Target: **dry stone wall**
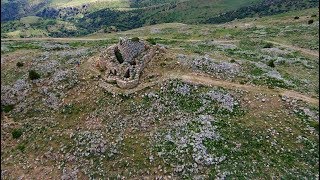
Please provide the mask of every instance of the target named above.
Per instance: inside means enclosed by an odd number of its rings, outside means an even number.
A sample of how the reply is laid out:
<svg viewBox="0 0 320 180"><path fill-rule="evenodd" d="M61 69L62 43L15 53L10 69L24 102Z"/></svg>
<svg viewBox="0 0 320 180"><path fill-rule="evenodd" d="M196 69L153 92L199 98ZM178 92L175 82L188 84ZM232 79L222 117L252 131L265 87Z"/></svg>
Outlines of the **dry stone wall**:
<svg viewBox="0 0 320 180"><path fill-rule="evenodd" d="M97 63L97 66L101 69L105 71L105 76L103 77L107 82L111 83L115 83L121 88L132 88L136 87L139 83L140 76L147 64L154 57L158 47L150 45L146 42L142 40L135 40L135 41L128 39L124 38L120 38L119 43L113 45L108 48L103 52L101 54Z"/></svg>

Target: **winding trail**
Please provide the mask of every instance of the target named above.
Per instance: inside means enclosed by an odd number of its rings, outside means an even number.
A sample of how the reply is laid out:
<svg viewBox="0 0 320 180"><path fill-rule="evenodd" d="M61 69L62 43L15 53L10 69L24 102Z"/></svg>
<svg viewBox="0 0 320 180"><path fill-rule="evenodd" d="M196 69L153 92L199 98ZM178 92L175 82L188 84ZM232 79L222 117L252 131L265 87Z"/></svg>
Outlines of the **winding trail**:
<svg viewBox="0 0 320 180"><path fill-rule="evenodd" d="M239 89L246 90L252 92L257 92L269 94L276 94L288 97L294 99L301 100L315 105L319 105L319 99L314 98L310 97L307 96L295 91L283 89L270 89L266 87L262 86L244 85L236 83L220 80L218 80L206 75L197 73L187 73L189 74L178 75L174 74L170 74L171 78L178 79L180 79L185 82L193 84L200 84L208 86L217 86L232 89Z"/></svg>
<svg viewBox="0 0 320 180"><path fill-rule="evenodd" d="M298 51L304 54L306 54L316 57L320 58L319 57L319 51L311 50L307 49L294 46L280 43L278 42L266 40L266 42L272 43L286 48Z"/></svg>
<svg viewBox="0 0 320 180"><path fill-rule="evenodd" d="M215 79L209 76L204 74L194 73L189 73L180 75L176 74L170 74L169 76L174 79L180 79L185 82L195 84L200 84L208 86L218 86L223 87L229 89L240 89L253 92L257 92L269 94L277 94L288 97L294 99L301 100L315 105L319 105L319 99L314 98L310 97L307 96L295 91L283 89L270 89L266 87L262 86L257 86L240 84L221 80Z"/></svg>
<svg viewBox="0 0 320 180"><path fill-rule="evenodd" d="M116 94L120 93L127 94L132 94L138 91L145 89L145 88L154 86L163 82L167 80L174 79L178 79L186 83L209 86L210 87L217 86L222 87L228 89L238 89L245 90L250 92L261 93L272 95L278 95L285 96L292 99L301 100L308 103L319 106L319 99L315 98L309 97L298 92L292 90L288 90L279 88L275 89L269 89L268 87L262 86L246 85L233 82L226 81L224 80L216 79L208 75L200 73L192 73L194 72L189 73L175 72L170 71L163 76L158 79L158 80L146 83L141 83L136 87L132 89L122 89L107 83L103 83L99 86L110 92Z"/></svg>

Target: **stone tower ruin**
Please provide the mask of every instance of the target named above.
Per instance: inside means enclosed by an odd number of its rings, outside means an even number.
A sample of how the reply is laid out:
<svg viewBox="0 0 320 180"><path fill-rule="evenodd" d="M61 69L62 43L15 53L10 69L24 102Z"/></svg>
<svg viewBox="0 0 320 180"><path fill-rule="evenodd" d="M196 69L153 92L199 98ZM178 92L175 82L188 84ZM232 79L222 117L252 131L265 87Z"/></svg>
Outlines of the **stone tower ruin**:
<svg viewBox="0 0 320 180"><path fill-rule="evenodd" d="M141 74L143 70L146 66L149 61L153 58L156 52L156 46L148 45L148 43L144 41L137 38L129 39L125 38L121 38L117 44L113 45L108 48L100 54L97 66L101 69L105 71L104 79L110 83L115 83L121 88L132 88L136 87L139 83L139 79Z"/></svg>

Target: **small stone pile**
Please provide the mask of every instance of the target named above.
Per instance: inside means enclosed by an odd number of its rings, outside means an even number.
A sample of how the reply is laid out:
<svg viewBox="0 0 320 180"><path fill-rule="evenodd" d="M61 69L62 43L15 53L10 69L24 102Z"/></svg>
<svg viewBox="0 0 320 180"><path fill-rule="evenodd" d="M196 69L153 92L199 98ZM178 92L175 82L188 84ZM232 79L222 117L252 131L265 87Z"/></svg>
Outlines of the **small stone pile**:
<svg viewBox="0 0 320 180"><path fill-rule="evenodd" d="M103 77L107 82L111 83L115 83L121 88L132 88L136 87L139 83L140 76L147 64L155 55L158 48L157 46L153 46L149 45L145 41L137 39L128 39L120 38L119 43L110 47L103 52L100 56L98 60L97 67L101 70L105 71L105 76Z"/></svg>

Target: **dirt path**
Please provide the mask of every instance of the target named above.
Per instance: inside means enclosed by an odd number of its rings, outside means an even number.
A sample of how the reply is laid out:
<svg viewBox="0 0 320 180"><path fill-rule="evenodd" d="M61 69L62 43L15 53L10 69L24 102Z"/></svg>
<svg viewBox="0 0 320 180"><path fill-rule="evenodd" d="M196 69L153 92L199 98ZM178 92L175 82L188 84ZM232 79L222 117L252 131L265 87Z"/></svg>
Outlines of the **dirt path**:
<svg viewBox="0 0 320 180"><path fill-rule="evenodd" d="M283 96L289 97L294 99L298 99L312 104L319 105L319 100L317 99L306 96L294 91L286 90L283 91L279 93Z"/></svg>
<svg viewBox="0 0 320 180"><path fill-rule="evenodd" d="M148 87L154 86L163 82L170 79L178 79L184 82L192 84L203 85L213 87L211 86L216 86L223 87L229 89L239 89L257 93L261 93L273 95L279 95L294 99L301 100L310 104L319 105L319 99L313 98L291 90L281 89L269 89L268 87L260 86L248 85L244 85L232 82L216 79L205 74L197 73L175 72L171 71L166 73L166 74L156 81L145 83L143 83L132 89L121 89L115 86L105 83L104 83L99 86L104 88L111 93L115 93L132 94L136 92L144 89Z"/></svg>
<svg viewBox="0 0 320 180"><path fill-rule="evenodd" d="M319 53L318 51L306 49L290 45L284 44L278 42L266 40L266 42L272 43L286 48L295 50L300 52L306 54L316 57L320 58L319 57Z"/></svg>
<svg viewBox="0 0 320 180"><path fill-rule="evenodd" d="M195 84L200 84L208 86L218 86L231 89L240 89L249 91L253 92L257 92L269 94L277 94L288 97L294 99L301 100L315 105L319 105L319 99L309 97L298 92L292 91L293 90L277 89L270 89L266 87L261 86L245 85L240 84L221 80L214 79L209 76L203 74L195 73L189 73L187 74L169 74L170 78L180 79L185 82Z"/></svg>
<svg viewBox="0 0 320 180"><path fill-rule="evenodd" d="M209 41L212 40L213 42L222 43L232 43L239 42L239 40L233 40L217 39L212 39L214 40L210 39L167 39L170 40L178 41L189 42L201 42L209 40Z"/></svg>

